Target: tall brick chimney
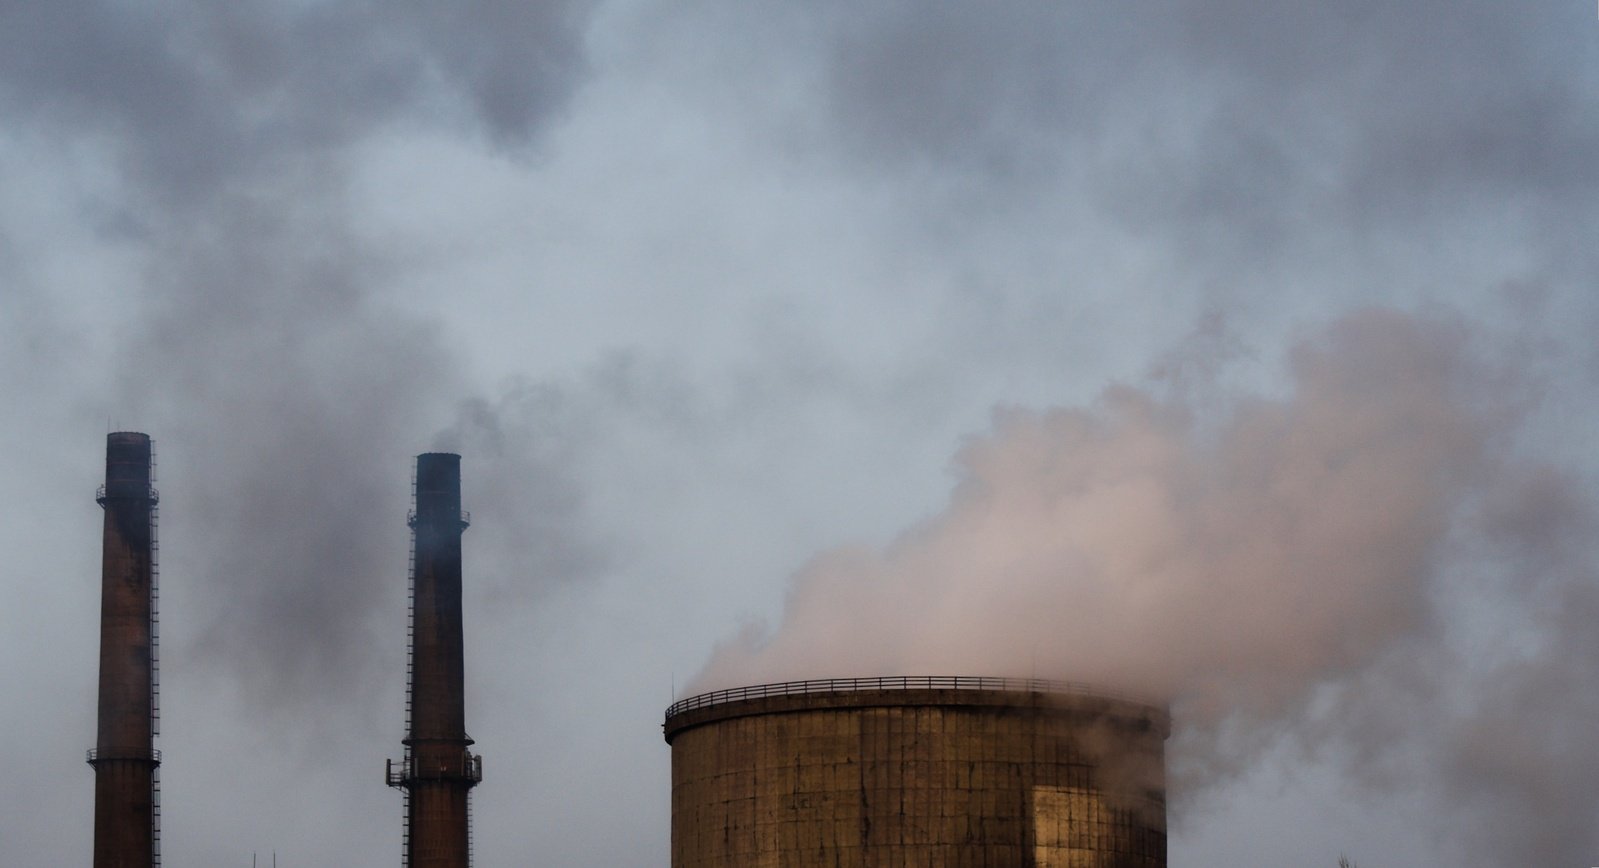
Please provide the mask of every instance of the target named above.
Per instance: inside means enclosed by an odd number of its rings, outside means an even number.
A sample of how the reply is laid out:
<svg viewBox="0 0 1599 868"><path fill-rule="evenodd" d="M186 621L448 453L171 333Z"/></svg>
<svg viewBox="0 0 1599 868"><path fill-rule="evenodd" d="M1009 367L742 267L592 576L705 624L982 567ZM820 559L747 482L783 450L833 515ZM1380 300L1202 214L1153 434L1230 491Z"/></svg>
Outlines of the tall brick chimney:
<svg viewBox="0 0 1599 868"><path fill-rule="evenodd" d="M386 782L406 792L405 865L409 868L467 868L470 862L468 797L470 789L481 780L481 757L469 752L473 741L465 732L462 603L462 535L469 517L460 507L460 455L430 452L416 457L415 508L410 518L413 535L408 723L405 758L397 764L390 760Z"/></svg>
<svg viewBox="0 0 1599 868"><path fill-rule="evenodd" d="M161 758L153 743L156 732L156 492L152 484L152 443L143 433L119 432L107 435L106 481L96 497L104 512L97 743L87 755L96 775L93 868L147 868L159 864L158 835L159 814L156 773Z"/></svg>

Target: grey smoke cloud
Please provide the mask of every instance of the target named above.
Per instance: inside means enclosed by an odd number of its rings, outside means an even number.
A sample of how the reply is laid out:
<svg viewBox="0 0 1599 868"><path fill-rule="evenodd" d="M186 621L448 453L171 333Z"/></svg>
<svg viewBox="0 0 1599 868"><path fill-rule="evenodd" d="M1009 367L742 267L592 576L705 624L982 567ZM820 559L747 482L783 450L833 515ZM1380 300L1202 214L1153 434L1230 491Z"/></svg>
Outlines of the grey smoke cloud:
<svg viewBox="0 0 1599 868"><path fill-rule="evenodd" d="M580 6L481 3L468 11L496 19L486 35L460 7L359 5L77 8L24 12L0 91L10 113L41 139L63 134L97 145L58 159L116 180L79 204L91 234L126 251L118 281L134 302L109 306L123 317L105 354L112 374L92 388L114 415L155 433L168 500L161 532L168 580L164 594L167 739L186 748L170 752L168 817L184 816L190 829L235 822L238 808L202 784L238 773L201 759L210 743L231 761L275 756L270 769L255 769L263 788L297 775L324 795L321 808L287 806L270 822L295 828L291 848L348 865L372 856L397 800L371 783L385 746L397 747L404 674L404 582L411 461L472 389L437 317L408 308L390 287L405 259L386 241L364 233L352 193L358 151L397 124L465 133L523 153L541 135L581 76ZM234 857L240 841L194 833L168 837L174 859L217 864ZM530 511L546 505L518 502L502 505L532 523L561 519ZM493 490L481 492L483 506L497 513Z"/></svg>
<svg viewBox="0 0 1599 868"><path fill-rule="evenodd" d="M394 123L416 119L477 126L497 143L520 148L542 131L582 78L584 65L580 34L592 4L583 0L530 4L482 0L457 5L417 0L401 3L231 4L224 8L184 1L131 5L93 0L53 4L6 3L0 10L0 103L12 117L40 123L61 134L97 130L117 161L157 199L173 206L236 182L240 173L279 172L306 157L338 158L339 150ZM468 109L463 116L439 110L458 101Z"/></svg>
<svg viewBox="0 0 1599 868"><path fill-rule="evenodd" d="M1442 549L1472 569L1389 546L1387 564L1418 558L1431 577L1381 611L1341 610L1381 651L1315 633L1318 654L1283 660L1298 675L1331 670L1304 701L1289 678L1244 672L1255 691L1188 712L1220 723L1189 756L1236 817L1177 831L1173 856L1192 864L1333 861L1457 865L1447 848L1405 852L1474 805L1479 858L1507 865L1570 856L1589 806L1576 684L1592 657L1579 628L1594 608L1585 600L1593 386L1596 60L1592 10L1575 4L1345 2L1266 9L1248 2L921 4L902 2L582 2L0 3L0 391L17 508L0 530L0 581L26 595L0 614L0 689L30 701L0 708L15 786L1 796L0 863L67 864L87 858L81 748L92 735L93 489L106 419L153 433L162 461L169 862L243 865L242 846L318 864L389 865L398 857L398 800L373 771L398 743L403 669L406 478L414 453L439 446L465 452L471 726L492 766L479 803L480 855L507 863L655 865L665 850L665 762L655 728L668 695L739 617L777 611L784 574L832 541L863 537L864 573L886 570L883 541L940 502L939 466L996 402L1013 408L967 451L973 458L1069 424L1112 426L1170 445L1174 470L1235 459L1219 445L1299 402L1272 361L1286 331L1374 303L1525 324L1521 345L1466 334L1460 356L1529 384L1482 383L1484 396L1547 394L1517 421L1451 404L1488 445L1447 444L1509 475L1436 484L1481 508L1445 515ZM1362 786L1354 820L1250 789L1262 743L1282 732L1309 776L1336 765ZM1361 848L1353 827L1393 805L1418 818ZM1172 493L1245 496L1250 487L1193 470ZM1284 805L1291 855L1258 829L1261 804ZM1160 382L1088 397L1157 359ZM1171 505L1176 527L1221 532ZM1218 544L1210 573L1245 556ZM636 835L615 835L616 811L628 811Z"/></svg>
<svg viewBox="0 0 1599 868"><path fill-rule="evenodd" d="M178 863L233 864L244 850L276 848L330 864L374 864L396 824L398 797L373 781L385 753L398 748L403 700L407 482L411 461L475 389L439 315L408 303L394 286L411 261L392 239L373 234L359 195L363 154L396 131L472 140L519 159L535 153L584 75L585 4L161 4L0 3L0 296L0 380L12 405L39 409L14 418L15 453L93 452L102 424L146 430L156 438L163 503L163 700L168 860ZM91 803L66 771L58 794L8 803L8 813L33 819L6 826L0 862L35 865L86 860L88 839L74 831ZM74 767L85 733L53 726L28 738L36 751ZM59 530L94 482L66 473L63 508L40 521ZM233 783L248 778L254 793L315 789L316 802L240 796ZM77 704L71 679L55 678L59 695ZM53 565L45 572L83 577L94 571ZM64 673L94 672L64 655Z"/></svg>
<svg viewBox="0 0 1599 868"><path fill-rule="evenodd" d="M67 162L115 176L111 190L78 206L99 238L131 251L119 279L139 302L124 309L111 413L156 433L170 484L204 509L172 512L164 531L172 558L206 578L189 602L203 627L173 630L258 713L331 720L350 714L325 698L353 694L372 706L380 661L396 653L389 624L373 622L395 602L396 552L403 556L407 464L467 388L434 320L399 308L384 287L398 266L394 252L356 231L349 196L350 152L396 123L474 130L502 146L521 149L544 132L584 73L580 35L590 3L245 3L216 7L184 2L131 5L83 0L58 4L7 3L0 7L0 107L23 130L95 143ZM36 332L54 325L50 305L40 304ZM19 279L21 297L42 291Z"/></svg>
<svg viewBox="0 0 1599 868"><path fill-rule="evenodd" d="M1342 168L1368 180L1352 190L1356 199L1393 201L1454 186L1498 186L1531 180L1549 194L1572 180L1592 184L1593 168L1580 159L1581 141L1593 139L1595 118L1568 63L1590 51L1583 37L1553 19L1494 3L1323 4L1264 10L1250 3L1155 2L1123 7L1033 2L1009 4L1004 10L884 1L838 7L816 39L825 49L829 103L849 141L883 153L882 168L902 163L904 155L981 170L1038 174L1068 155L1088 158L1100 169L1116 168L1115 182L1151 180L1150 171L1181 185L1169 201L1191 205L1220 169L1230 184L1312 183L1300 170L1330 157L1350 160Z"/></svg>
<svg viewBox="0 0 1599 868"><path fill-rule="evenodd" d="M1282 737L1342 745L1371 764L1353 772L1375 774L1395 740L1422 750L1418 776L1466 808L1519 806L1512 820L1474 827L1495 857L1536 851L1547 865L1580 858L1596 844L1588 819L1599 803L1565 759L1593 704L1573 685L1574 669L1599 664L1586 620L1595 594L1591 507L1569 479L1513 451L1525 383L1488 362L1482 331L1460 322L1372 309L1342 318L1293 347L1286 395L1240 397L1221 410L1127 386L1110 387L1091 406L997 412L991 431L966 443L957 460L959 480L945 510L882 547L843 547L817 557L793 578L781 622L768 632L756 626L719 648L691 690L794 679L909 674L1032 676L1096 682L1169 701L1178 723L1173 762L1178 787L1188 792L1225 781ZM1472 576L1490 558L1503 612L1473 630L1450 623L1460 575ZM1517 621L1523 647L1489 649L1477 637ZM1515 737L1506 736L1528 714L1537 719Z"/></svg>
<svg viewBox="0 0 1599 868"><path fill-rule="evenodd" d="M454 422L434 436L434 449L463 454L464 505L480 517L472 530L471 559L487 567L478 569L473 580L489 600L512 601L538 595L539 590L602 574L613 554L594 528L584 497L585 468L605 422L581 385L520 381L509 384L496 399L473 397L458 405Z"/></svg>
<svg viewBox="0 0 1599 868"><path fill-rule="evenodd" d="M426 445L415 420L437 418L448 395L460 388L454 357L445 350L435 327L384 304L369 281L377 269L315 188L321 174L300 185L221 199L207 206L208 225L166 235L146 277L151 303L121 356L129 360L117 393L159 437L163 484L184 494L188 509L172 510L162 536L185 573L206 578L185 588L196 655L261 714L326 720L350 713L324 699L343 694L374 702L372 673L395 643L374 641L382 632L372 618L398 600L394 576L403 570L407 459ZM192 635L180 625L173 638Z"/></svg>

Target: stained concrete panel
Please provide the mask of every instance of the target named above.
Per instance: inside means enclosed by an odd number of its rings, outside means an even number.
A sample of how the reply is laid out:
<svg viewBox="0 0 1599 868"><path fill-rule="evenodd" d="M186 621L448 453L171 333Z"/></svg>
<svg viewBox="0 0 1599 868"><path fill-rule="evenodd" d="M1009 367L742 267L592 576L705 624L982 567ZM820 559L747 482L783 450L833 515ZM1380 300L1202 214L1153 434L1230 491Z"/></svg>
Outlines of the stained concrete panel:
<svg viewBox="0 0 1599 868"><path fill-rule="evenodd" d="M669 717L665 732L673 750L673 867L682 868L745 866L860 868L887 866L1084 866L1088 868L1164 868L1166 861L1163 750L1170 723L1163 709L1105 696L1037 691L946 689L847 690L733 700L691 708Z"/></svg>

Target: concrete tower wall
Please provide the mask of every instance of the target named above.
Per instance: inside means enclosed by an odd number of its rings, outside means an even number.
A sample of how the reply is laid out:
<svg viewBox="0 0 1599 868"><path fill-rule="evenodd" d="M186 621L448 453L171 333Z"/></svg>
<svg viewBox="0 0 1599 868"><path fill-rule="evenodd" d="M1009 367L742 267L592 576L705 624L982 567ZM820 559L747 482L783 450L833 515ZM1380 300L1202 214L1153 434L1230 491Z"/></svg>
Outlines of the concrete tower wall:
<svg viewBox="0 0 1599 868"><path fill-rule="evenodd" d="M150 438L142 433L120 432L107 435L106 484L97 498L104 511L97 742L88 756L96 775L93 865L97 868L148 868L156 863L155 771L160 759L154 748L154 512L157 498L152 484L152 451Z"/></svg>
<svg viewBox="0 0 1599 868"><path fill-rule="evenodd" d="M1170 721L1160 708L1101 695L1059 691L1057 685L989 679L873 679L769 686L730 692L724 701L678 703L669 714L664 728L672 750L672 868L918 866L957 868L1040 866L1082 868L1165 868L1164 744Z"/></svg>

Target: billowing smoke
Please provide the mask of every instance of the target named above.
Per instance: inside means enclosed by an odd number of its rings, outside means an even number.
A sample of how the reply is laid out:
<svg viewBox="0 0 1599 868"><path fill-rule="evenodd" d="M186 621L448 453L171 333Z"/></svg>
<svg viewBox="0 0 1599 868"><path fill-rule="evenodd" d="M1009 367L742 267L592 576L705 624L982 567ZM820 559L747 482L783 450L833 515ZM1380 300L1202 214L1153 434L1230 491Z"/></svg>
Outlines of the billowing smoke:
<svg viewBox="0 0 1599 868"><path fill-rule="evenodd" d="M64 280L50 273L51 247L29 252L5 293L27 303L18 323L50 350L41 366L76 364L49 384L93 421L150 432L157 441L162 510L163 735L168 741L168 816L189 833L167 836L169 860L206 865L237 861L245 826L294 828L299 844L330 864L357 864L391 814L394 797L372 783L378 739L397 750L403 698L407 480L411 461L469 391L463 365L433 313L397 291L417 260L375 230L366 200L389 193L362 189L362 168L396 129L487 140L519 156L537 146L586 73L582 37L590 2L236 3L223 8L181 0L136 5L70 0L47 6L0 4L0 111L6 118L7 179L34 179L42 192L7 201L48 203L70 215L59 223L74 262L114 261L87 278ZM217 796L239 773L202 761L208 742L234 756L273 752L252 774L254 793L271 792L279 775L306 774L325 805L364 805L343 814L309 806L292 822ZM12 862L46 864L42 850L11 849Z"/></svg>
<svg viewBox="0 0 1599 868"><path fill-rule="evenodd" d="M1486 853L1551 865L1592 855L1598 762L1580 743L1596 708L1579 683L1599 662L1592 514L1575 481L1515 453L1523 383L1484 359L1470 325L1373 309L1346 317L1293 347L1284 395L1230 400L1224 410L1203 412L1176 396L1112 386L1090 407L998 411L991 431L966 443L957 460L959 481L946 508L881 549L849 546L820 555L795 576L781 623L771 632L755 627L720 647L694 686L707 689L786 679L911 674L1032 676L1097 682L1171 702L1178 724L1172 768L1181 795L1242 768L1282 735L1312 746L1335 745L1354 758L1351 772L1376 786L1398 785L1385 771L1397 756L1455 807L1490 809Z"/></svg>
<svg viewBox="0 0 1599 868"><path fill-rule="evenodd" d="M84 0L12 14L0 35L0 106L47 134L94 139L105 147L60 156L116 178L115 193L81 206L100 241L125 252L117 278L138 302L122 316L113 353L118 373L102 403L120 424L152 431L165 464L164 483L201 508L171 510L163 534L176 572L206 579L168 588L169 609L183 613L167 636L175 644L193 642L200 664L233 687L254 714L346 725L330 698L358 696L373 713L393 713L377 696L381 661L399 659L388 614L402 601L408 464L466 391L458 362L431 318L407 310L388 289L405 256L364 234L356 222L352 164L393 122L468 128L511 148L537 138L582 76L583 0L528 6L485 0L464 6L412 1L395 6L238 4L221 11L184 2L135 8ZM438 111L453 100L469 108L458 116Z"/></svg>

